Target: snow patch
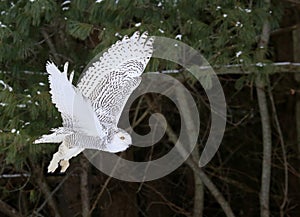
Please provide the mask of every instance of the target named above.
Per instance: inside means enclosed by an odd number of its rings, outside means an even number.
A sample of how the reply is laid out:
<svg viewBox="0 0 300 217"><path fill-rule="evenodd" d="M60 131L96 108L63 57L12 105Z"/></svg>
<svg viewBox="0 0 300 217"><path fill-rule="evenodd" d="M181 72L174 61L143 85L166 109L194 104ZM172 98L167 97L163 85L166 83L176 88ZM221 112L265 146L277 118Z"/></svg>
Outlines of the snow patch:
<svg viewBox="0 0 300 217"><path fill-rule="evenodd" d="M183 35L179 34L175 36L175 39L182 40L182 36Z"/></svg>
<svg viewBox="0 0 300 217"><path fill-rule="evenodd" d="M259 67L263 67L265 65L263 63L259 62L255 64L255 65Z"/></svg>
<svg viewBox="0 0 300 217"><path fill-rule="evenodd" d="M62 6L66 5L67 4L71 3L71 1L69 0L64 1L61 5Z"/></svg>
<svg viewBox="0 0 300 217"><path fill-rule="evenodd" d="M3 90L8 89L10 93L11 92L13 91L13 88L7 84L2 80L0 80L0 84L2 84L4 88L5 89Z"/></svg>
<svg viewBox="0 0 300 217"><path fill-rule="evenodd" d="M165 30L160 29L158 29L160 33L161 32L163 35L164 31Z"/></svg>
<svg viewBox="0 0 300 217"><path fill-rule="evenodd" d="M242 51L238 51L237 53L236 51L236 57L238 58L242 53Z"/></svg>
<svg viewBox="0 0 300 217"><path fill-rule="evenodd" d="M121 38L122 38L122 35L118 32L116 32L115 35L116 37Z"/></svg>
<svg viewBox="0 0 300 217"><path fill-rule="evenodd" d="M16 105L18 108L25 108L26 106L26 104L20 104Z"/></svg>
<svg viewBox="0 0 300 217"><path fill-rule="evenodd" d="M0 28L5 28L8 27L4 24L2 24L1 20L0 23Z"/></svg>
<svg viewBox="0 0 300 217"><path fill-rule="evenodd" d="M241 22L237 21L235 25L237 27L243 27L243 24Z"/></svg>

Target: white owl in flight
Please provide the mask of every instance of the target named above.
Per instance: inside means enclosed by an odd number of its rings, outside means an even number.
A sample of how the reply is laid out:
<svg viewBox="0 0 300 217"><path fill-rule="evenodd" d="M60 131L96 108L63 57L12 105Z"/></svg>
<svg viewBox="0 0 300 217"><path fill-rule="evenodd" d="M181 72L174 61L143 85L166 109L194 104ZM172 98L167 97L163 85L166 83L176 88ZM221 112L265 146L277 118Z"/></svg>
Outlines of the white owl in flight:
<svg viewBox="0 0 300 217"><path fill-rule="evenodd" d="M126 36L120 41L118 41L84 72L82 77L76 87L72 85L73 73L67 79L68 62L64 66L64 71L62 72L51 62L47 62L46 69L49 75L50 91L53 102L62 116L63 126L58 128L52 129L53 134L44 135L33 143L61 143L57 151L54 155L48 167L48 172L54 172L60 164L61 172L65 172L69 165L69 160L79 154L85 149L95 149L114 153L126 150L132 143L131 136L124 130L117 127L118 122L124 107L131 93L137 88L141 81L141 75L153 53L153 38L147 36L146 32L140 36L139 32L135 32L130 38Z"/></svg>

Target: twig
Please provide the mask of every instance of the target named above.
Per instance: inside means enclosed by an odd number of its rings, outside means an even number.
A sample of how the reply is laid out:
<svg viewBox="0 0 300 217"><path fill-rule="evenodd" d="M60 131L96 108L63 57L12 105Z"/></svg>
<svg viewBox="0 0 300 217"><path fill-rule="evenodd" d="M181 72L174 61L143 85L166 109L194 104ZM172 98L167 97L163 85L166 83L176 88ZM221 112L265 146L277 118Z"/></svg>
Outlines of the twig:
<svg viewBox="0 0 300 217"><path fill-rule="evenodd" d="M190 156L187 160L186 163L192 170L195 173L199 176L203 183L214 197L218 203L219 203L227 217L235 217L235 216L229 204L226 200L222 194L210 179L202 170L202 169L198 167L198 163L199 159L194 159ZM178 138L174 131L171 127L169 123L167 123L166 133L168 136L170 141L174 144L179 143L178 148L179 153L181 154L185 154L186 150L184 149L184 145L178 141ZM189 107L184 97L180 96L178 97L183 100L182 101L182 107L181 109L185 111L186 116L185 117L186 122L190 122L186 125L192 128L191 126L194 126L194 120L190 117L189 116L190 112L189 111ZM176 90L176 94L182 94L181 91ZM155 109L156 106L151 106ZM198 155L194 155L195 158ZM154 112L160 112L158 111L154 110L156 111Z"/></svg>
<svg viewBox="0 0 300 217"><path fill-rule="evenodd" d="M190 157L189 157L186 162L189 167L200 177L203 183L208 189L222 208L227 217L235 217L235 216L229 204L226 200L222 194L210 179L202 170L202 169L198 167L198 163L197 163ZM170 141L172 141L175 145L177 141L177 137L173 130L169 127L168 127L166 131L166 132L169 137ZM183 146L183 144L180 144L180 146ZM198 160L200 159L196 159L194 160Z"/></svg>
<svg viewBox="0 0 300 217"><path fill-rule="evenodd" d="M51 193L47 194L47 196L45 200L35 212L34 210L34 215L37 215L44 207L48 202L48 201L52 199L53 195L57 192L67 179L75 172L79 170L81 170L81 168L76 168L78 169L75 169L68 173L66 175L55 188Z"/></svg>
<svg viewBox="0 0 300 217"><path fill-rule="evenodd" d="M150 189L160 197L170 209L179 214L182 214L188 217L191 217L191 213L190 213L186 211L182 208L171 202L166 198L165 197L163 194L150 185L149 184L145 184L143 185Z"/></svg>
<svg viewBox="0 0 300 217"><path fill-rule="evenodd" d="M57 52L55 47L50 37L46 31L47 30L42 29L41 32L49 48L53 55L53 57L57 65L60 62L58 56L57 57Z"/></svg>
<svg viewBox="0 0 300 217"><path fill-rule="evenodd" d="M89 209L89 213L90 217L92 213L96 207L101 197L104 192L104 191L107 187L110 181L113 176L113 175L115 172L119 162L120 162L121 159L123 154L125 153L123 151L118 159L116 164L111 172L110 176L107 178L105 182L97 196L90 210Z"/></svg>

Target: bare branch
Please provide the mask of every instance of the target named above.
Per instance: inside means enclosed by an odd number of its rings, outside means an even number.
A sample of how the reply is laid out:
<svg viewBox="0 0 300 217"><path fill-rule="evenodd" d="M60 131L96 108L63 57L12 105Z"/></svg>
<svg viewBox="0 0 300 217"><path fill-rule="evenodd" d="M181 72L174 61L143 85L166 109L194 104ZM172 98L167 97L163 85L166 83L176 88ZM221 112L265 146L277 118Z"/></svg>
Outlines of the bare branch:
<svg viewBox="0 0 300 217"><path fill-rule="evenodd" d="M199 159L194 160L190 157L189 157L186 162L187 164L193 171L195 173L199 176L203 183L208 189L222 208L227 217L235 217L235 216L229 204L226 200L222 194L210 179L202 170L202 169L198 167L198 163ZM173 130L169 127L168 127L166 131L166 132L169 137L170 141L172 141L175 145L177 141L177 137ZM183 147L183 144L179 145Z"/></svg>
<svg viewBox="0 0 300 217"><path fill-rule="evenodd" d="M156 189L150 185L148 184L144 184L144 186L145 186L155 193L166 203L163 204L166 204L170 209L179 214L186 215L184 216L190 217L191 215L190 213L186 211L182 208L171 202L166 198L165 197L163 194Z"/></svg>
<svg viewBox="0 0 300 217"><path fill-rule="evenodd" d="M89 211L89 212L90 217L92 213L95 209L96 208L99 201L104 192L113 176L113 174L114 174L119 162L122 157L124 153L123 151L120 155L120 158L118 160L116 164L111 172L110 176L108 176L108 177L103 185L94 202L90 210Z"/></svg>
<svg viewBox="0 0 300 217"><path fill-rule="evenodd" d="M285 145L282 132L278 118L278 117L273 96L272 91L271 93L270 81L268 81L268 93L270 100L273 114L273 118L275 122L275 126L277 130L281 147L282 151L283 158L284 174L284 183L283 200L281 205L280 206L280 216L283 217L284 217L284 209L288 201L288 164L286 152Z"/></svg>
<svg viewBox="0 0 300 217"><path fill-rule="evenodd" d="M14 208L8 204L1 200L0 201L0 212L10 217L22 217L22 215Z"/></svg>
<svg viewBox="0 0 300 217"><path fill-rule="evenodd" d="M51 39L49 35L46 31L47 30L42 29L41 32L50 50L53 55L53 57L56 63L58 64L60 62L59 59L58 54L54 45L54 44Z"/></svg>

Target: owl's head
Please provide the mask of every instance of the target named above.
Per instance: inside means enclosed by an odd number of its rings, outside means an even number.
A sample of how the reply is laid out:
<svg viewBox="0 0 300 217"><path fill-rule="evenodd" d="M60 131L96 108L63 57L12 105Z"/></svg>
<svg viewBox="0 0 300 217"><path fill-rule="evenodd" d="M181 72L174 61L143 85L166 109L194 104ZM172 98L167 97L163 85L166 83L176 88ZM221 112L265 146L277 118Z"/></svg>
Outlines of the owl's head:
<svg viewBox="0 0 300 217"><path fill-rule="evenodd" d="M114 153L124 151L132 144L132 140L130 134L128 134L125 130L119 129L118 129L116 133L114 135L108 148L110 152Z"/></svg>

